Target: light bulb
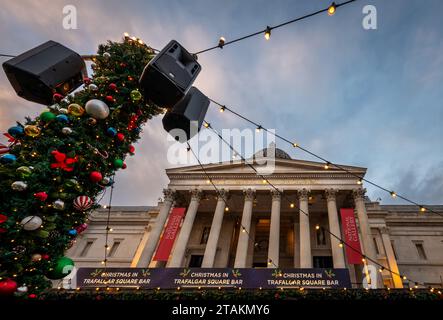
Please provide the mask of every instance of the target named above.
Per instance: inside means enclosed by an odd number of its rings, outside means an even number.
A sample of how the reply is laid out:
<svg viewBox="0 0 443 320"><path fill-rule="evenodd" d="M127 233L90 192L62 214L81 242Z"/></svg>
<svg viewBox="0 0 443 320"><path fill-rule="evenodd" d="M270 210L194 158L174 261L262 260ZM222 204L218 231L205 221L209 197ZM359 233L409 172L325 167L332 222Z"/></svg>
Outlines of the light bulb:
<svg viewBox="0 0 443 320"><path fill-rule="evenodd" d="M267 28L266 28L264 36L266 40L269 40L271 36L271 29L268 25Z"/></svg>
<svg viewBox="0 0 443 320"><path fill-rule="evenodd" d="M335 14L337 6L336 8L336 5L334 1L328 8L328 15L331 16Z"/></svg>

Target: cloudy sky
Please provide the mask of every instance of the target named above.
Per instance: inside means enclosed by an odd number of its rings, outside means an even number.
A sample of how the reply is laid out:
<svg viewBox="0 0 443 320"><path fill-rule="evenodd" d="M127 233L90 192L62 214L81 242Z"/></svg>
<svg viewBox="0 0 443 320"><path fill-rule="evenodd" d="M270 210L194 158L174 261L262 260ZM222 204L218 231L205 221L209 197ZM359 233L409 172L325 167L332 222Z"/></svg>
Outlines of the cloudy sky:
<svg viewBox="0 0 443 320"><path fill-rule="evenodd" d="M342 8L332 17L322 15L274 31L269 42L261 36L200 55L199 60L203 68L195 84L205 94L229 106L309 149L335 162L369 168L367 177L420 203L443 204L443 18L443 2L439 0L361 0ZM139 37L155 48L161 48L172 39L176 39L192 52L214 45L222 35L229 40L326 7L330 1L317 0L233 1L168 1L72 1L12 1L0 0L0 53L18 54L50 39L60 42L82 54L94 53L98 43L120 39L123 31ZM164 172L169 144L161 125L161 119L157 118L145 125L142 139L137 145L137 155L127 160L128 170L118 172L114 201L115 205L148 205L155 204L168 180ZM0 129L3 133L14 123L28 115L37 115L43 107L17 98L4 74L0 71ZM227 113L221 114L212 106L206 118L217 128L247 128L248 124ZM63 30L63 7L71 3L77 8L78 30ZM362 8L367 4L376 5L378 30L364 30ZM293 158L315 160L281 142L277 146L288 152ZM368 187L369 195L374 200L380 197L384 203L393 203L387 194Z"/></svg>

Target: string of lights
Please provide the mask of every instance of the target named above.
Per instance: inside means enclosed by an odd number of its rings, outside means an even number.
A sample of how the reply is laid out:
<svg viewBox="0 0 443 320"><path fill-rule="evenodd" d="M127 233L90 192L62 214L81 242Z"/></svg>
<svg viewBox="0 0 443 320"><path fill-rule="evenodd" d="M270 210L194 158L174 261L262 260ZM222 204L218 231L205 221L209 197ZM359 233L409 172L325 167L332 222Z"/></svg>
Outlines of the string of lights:
<svg viewBox="0 0 443 320"><path fill-rule="evenodd" d="M212 185L218 196L222 199L225 204L225 212L229 212L229 207L227 201L227 200L219 190L206 170L195 151L192 148L189 143L188 141L187 143L188 147L187 148L188 151L191 151L194 157L197 161L199 165L204 173L206 177L208 182ZM241 224L240 226L242 230L242 232L246 234L248 238L248 241L252 242L254 246L256 245L255 240L251 236L247 229ZM275 264L273 266L277 267Z"/></svg>
<svg viewBox="0 0 443 320"><path fill-rule="evenodd" d="M425 287L426 287L426 284L410 279L406 276L394 271L389 268L382 265L376 259L369 257L363 253L360 249L355 248L351 245L345 241L339 236L330 231L327 227L316 225L315 230L317 231L321 229L339 241L339 246L341 247L346 246L352 250L358 253L362 256L362 261L365 265L368 260L373 264L379 268L379 272L387 271L393 275L399 276L403 281L407 281L409 284L413 284L413 288L418 288L419 285ZM261 178L263 182L271 186L275 190L283 197L288 200L288 197L271 183L268 179L258 172L256 168L239 153L237 152L231 144L222 137L223 136L206 121L204 123L204 127L209 129L213 131L223 143L224 143L231 149L233 153L239 155L242 162L246 164L249 167ZM298 208L299 212L309 217L309 214L299 207ZM289 200L290 204L290 208L294 208L296 206ZM268 260L268 263L276 264L272 260ZM430 292L432 292L436 289L429 287Z"/></svg>
<svg viewBox="0 0 443 320"><path fill-rule="evenodd" d="M344 2L336 4L337 3L333 2L326 8L317 11L282 23L274 26L268 26L264 29L232 40L228 41L223 37L220 37L219 42L217 45L208 48L194 53L196 55L210 51L218 48L222 49L225 46L247 39L258 35L263 34L266 40L270 40L272 30L274 30L296 22L298 22L311 17L327 12L330 16L334 15L337 9L338 8L356 1L357 0L349 0Z"/></svg>
<svg viewBox="0 0 443 320"><path fill-rule="evenodd" d="M379 184L355 173L338 164L334 163L302 146L298 143L290 140L266 128L254 121L226 106L212 99L209 100L220 107L219 111L223 113L223 112L228 111L238 117L255 126L257 131L263 130L268 133L296 148L320 160L325 163L324 169L327 170L333 167L340 170L345 172L357 178L357 184L361 185L364 181L365 182L385 192L389 193L392 198L398 198L403 200L418 207L421 213L429 212L443 217L443 214L439 213L428 206L418 203L394 191L382 186Z"/></svg>

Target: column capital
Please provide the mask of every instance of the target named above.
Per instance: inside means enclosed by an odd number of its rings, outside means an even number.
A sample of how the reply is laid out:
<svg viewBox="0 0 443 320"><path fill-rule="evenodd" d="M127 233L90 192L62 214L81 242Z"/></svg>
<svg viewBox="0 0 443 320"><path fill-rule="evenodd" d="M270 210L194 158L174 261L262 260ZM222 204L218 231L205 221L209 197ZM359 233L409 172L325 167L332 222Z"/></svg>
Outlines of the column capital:
<svg viewBox="0 0 443 320"><path fill-rule="evenodd" d="M366 190L365 188L357 188L359 189L355 189L351 192L353 192L354 200L364 200L365 196Z"/></svg>
<svg viewBox="0 0 443 320"><path fill-rule="evenodd" d="M325 192L326 197L327 201L335 201L336 199L336 194L338 193L338 189L334 189L330 188L331 189L326 189Z"/></svg>
<svg viewBox="0 0 443 320"><path fill-rule="evenodd" d="M229 190L227 190L223 188L222 189L218 189L217 196L217 200L227 200L227 199L229 195Z"/></svg>
<svg viewBox="0 0 443 320"><path fill-rule="evenodd" d="M379 229L381 234L389 234L389 228L385 226L384 227L380 227Z"/></svg>
<svg viewBox="0 0 443 320"><path fill-rule="evenodd" d="M297 191L299 199L300 200L307 201L309 196L310 190L308 190L304 188L302 189Z"/></svg>
<svg viewBox="0 0 443 320"><path fill-rule="evenodd" d="M173 201L175 198L175 194L176 194L175 190L168 188L167 189L163 189L164 199L166 201Z"/></svg>
<svg viewBox="0 0 443 320"><path fill-rule="evenodd" d="M194 200L199 201L201 198L203 192L202 191L202 190L195 188L197 189L194 189L190 190L191 196L191 201Z"/></svg>
<svg viewBox="0 0 443 320"><path fill-rule="evenodd" d="M269 192L271 192L272 199L273 201L276 200L281 200L281 197L282 191L274 189L273 189Z"/></svg>
<svg viewBox="0 0 443 320"><path fill-rule="evenodd" d="M250 201L254 200L255 194L255 190L254 190L250 188L247 189L243 191L243 192L245 196L245 200L252 200Z"/></svg>

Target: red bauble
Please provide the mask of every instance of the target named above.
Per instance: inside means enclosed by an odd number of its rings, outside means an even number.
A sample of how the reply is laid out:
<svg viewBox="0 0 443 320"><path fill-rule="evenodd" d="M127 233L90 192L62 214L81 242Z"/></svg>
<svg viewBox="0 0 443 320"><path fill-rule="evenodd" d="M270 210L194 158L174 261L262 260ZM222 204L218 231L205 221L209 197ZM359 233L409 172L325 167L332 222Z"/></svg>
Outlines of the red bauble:
<svg viewBox="0 0 443 320"><path fill-rule="evenodd" d="M47 254L43 254L41 255L43 260L49 260L50 256Z"/></svg>
<svg viewBox="0 0 443 320"><path fill-rule="evenodd" d="M79 234L86 230L88 226L88 224L84 223L80 225L75 228L75 229Z"/></svg>
<svg viewBox="0 0 443 320"><path fill-rule="evenodd" d="M27 296L31 299L33 299L37 298L37 295L36 294L30 294Z"/></svg>
<svg viewBox="0 0 443 320"><path fill-rule="evenodd" d="M81 195L83 196L79 196L73 201L73 205L75 209L81 211L85 211L89 209L93 204L93 202L91 198L85 195Z"/></svg>
<svg viewBox="0 0 443 320"><path fill-rule="evenodd" d="M17 283L14 281L10 279L6 279L1 281L0 282L0 296L3 295L12 295L17 289Z"/></svg>
<svg viewBox="0 0 443 320"><path fill-rule="evenodd" d="M59 102L63 99L63 95L59 94L60 93L55 93L53 96L53 100L57 102Z"/></svg>
<svg viewBox="0 0 443 320"><path fill-rule="evenodd" d="M91 172L89 177L91 182L92 182L96 183L101 181L102 179L103 178L101 173L97 171L92 171L94 172Z"/></svg>
<svg viewBox="0 0 443 320"><path fill-rule="evenodd" d="M87 77L84 77L83 80L84 84L88 85L89 84L91 83L91 79Z"/></svg>
<svg viewBox="0 0 443 320"><path fill-rule="evenodd" d="M124 163L123 162L122 169L126 169L127 167L128 166Z"/></svg>
<svg viewBox="0 0 443 320"><path fill-rule="evenodd" d="M109 89L110 90L115 91L117 89L117 85L115 83L111 83L111 85L110 83L108 87Z"/></svg>
<svg viewBox="0 0 443 320"><path fill-rule="evenodd" d="M48 194L45 192L37 192L39 193L34 193L34 197L39 200L42 201L46 201L47 197L48 199Z"/></svg>
<svg viewBox="0 0 443 320"><path fill-rule="evenodd" d="M112 96L109 95L105 97L105 100L108 102L114 102L114 100L113 96Z"/></svg>
<svg viewBox="0 0 443 320"><path fill-rule="evenodd" d="M0 224L5 222L9 219L8 218L6 215L0 214Z"/></svg>
<svg viewBox="0 0 443 320"><path fill-rule="evenodd" d="M123 133L119 133L117 134L117 138L119 141L123 141L125 138L124 134Z"/></svg>
<svg viewBox="0 0 443 320"><path fill-rule="evenodd" d="M132 145L130 145L128 149L129 153L134 154L135 152L135 147Z"/></svg>
<svg viewBox="0 0 443 320"><path fill-rule="evenodd" d="M122 62L121 64L120 62L120 67L122 68L126 68L127 66L127 64Z"/></svg>

